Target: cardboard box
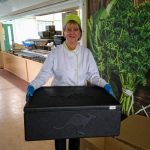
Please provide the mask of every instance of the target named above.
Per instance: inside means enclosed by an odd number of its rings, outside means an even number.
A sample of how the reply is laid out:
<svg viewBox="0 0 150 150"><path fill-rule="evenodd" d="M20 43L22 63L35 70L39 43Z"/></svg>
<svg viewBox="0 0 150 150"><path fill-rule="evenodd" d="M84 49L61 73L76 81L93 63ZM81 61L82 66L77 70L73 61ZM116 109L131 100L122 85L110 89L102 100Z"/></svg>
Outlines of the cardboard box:
<svg viewBox="0 0 150 150"><path fill-rule="evenodd" d="M55 31L55 26L53 25L48 25L50 26L46 26L46 30L49 31Z"/></svg>
<svg viewBox="0 0 150 150"><path fill-rule="evenodd" d="M106 138L102 137L97 137L99 138L81 138L80 147L81 150L104 150L104 139Z"/></svg>
<svg viewBox="0 0 150 150"><path fill-rule="evenodd" d="M138 150L136 148L126 143L120 141L114 138L106 138L105 141L105 148L103 149L108 150Z"/></svg>
<svg viewBox="0 0 150 150"><path fill-rule="evenodd" d="M144 116L137 115L133 115L131 116L130 116L126 119L123 122L122 120L121 126L120 135L114 138L105 138L105 150L150 150L150 118L148 118Z"/></svg>

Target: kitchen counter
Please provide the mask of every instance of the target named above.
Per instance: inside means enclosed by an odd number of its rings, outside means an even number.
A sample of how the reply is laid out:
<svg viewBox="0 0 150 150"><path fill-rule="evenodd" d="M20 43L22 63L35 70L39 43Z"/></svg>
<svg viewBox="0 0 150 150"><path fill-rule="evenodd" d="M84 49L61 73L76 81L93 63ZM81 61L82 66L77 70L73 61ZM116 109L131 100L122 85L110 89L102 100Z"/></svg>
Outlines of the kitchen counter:
<svg viewBox="0 0 150 150"><path fill-rule="evenodd" d="M46 50L34 49L36 50L22 50L18 52L14 52L13 54L17 56L21 56L21 57L25 58L39 62L43 63L45 60L47 56L50 51Z"/></svg>
<svg viewBox="0 0 150 150"><path fill-rule="evenodd" d="M40 70L43 64L42 62L38 62L31 59L29 59L12 54L2 51L1 54L3 59L3 63L4 69L5 69L19 77L24 80L28 82L31 82L36 76ZM50 80L44 85L51 85L52 79L48 79Z"/></svg>
<svg viewBox="0 0 150 150"><path fill-rule="evenodd" d="M0 53L0 68L3 68L2 55L1 50Z"/></svg>

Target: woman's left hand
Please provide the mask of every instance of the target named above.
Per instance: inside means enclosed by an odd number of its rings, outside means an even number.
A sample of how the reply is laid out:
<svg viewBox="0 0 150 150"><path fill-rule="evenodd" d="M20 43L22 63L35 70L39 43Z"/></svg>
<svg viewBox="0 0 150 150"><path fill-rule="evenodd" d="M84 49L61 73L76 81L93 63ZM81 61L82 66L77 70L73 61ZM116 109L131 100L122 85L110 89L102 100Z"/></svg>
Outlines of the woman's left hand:
<svg viewBox="0 0 150 150"><path fill-rule="evenodd" d="M110 84L106 84L104 87L104 88L106 92L114 97L116 96L114 94L112 88Z"/></svg>

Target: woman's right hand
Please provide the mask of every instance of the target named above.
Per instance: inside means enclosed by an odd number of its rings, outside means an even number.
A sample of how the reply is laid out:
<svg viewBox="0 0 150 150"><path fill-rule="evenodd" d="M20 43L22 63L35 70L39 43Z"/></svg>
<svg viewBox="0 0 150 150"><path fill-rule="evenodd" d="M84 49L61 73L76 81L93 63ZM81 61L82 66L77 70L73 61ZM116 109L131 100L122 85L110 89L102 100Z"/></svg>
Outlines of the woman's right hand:
<svg viewBox="0 0 150 150"><path fill-rule="evenodd" d="M26 98L26 102L27 102L31 99L29 98L32 97L35 91L34 87L32 85L28 85L27 90Z"/></svg>
<svg viewBox="0 0 150 150"><path fill-rule="evenodd" d="M28 85L27 90L27 96L33 96L33 95L35 91L34 87L32 85Z"/></svg>

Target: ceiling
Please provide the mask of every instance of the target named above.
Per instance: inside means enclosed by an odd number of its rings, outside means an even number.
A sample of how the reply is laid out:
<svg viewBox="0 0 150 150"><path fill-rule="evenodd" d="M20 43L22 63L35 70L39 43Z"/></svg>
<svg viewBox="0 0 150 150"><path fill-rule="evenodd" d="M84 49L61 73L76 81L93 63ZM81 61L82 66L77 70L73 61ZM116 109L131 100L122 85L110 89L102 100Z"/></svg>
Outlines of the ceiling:
<svg viewBox="0 0 150 150"><path fill-rule="evenodd" d="M79 5L79 0L29 0L31 1L25 0L0 0L0 20L10 20L21 17L21 16L30 15L38 15L45 14L49 12L56 12L61 11L66 8L67 10L67 6L69 7ZM74 3L73 5L71 4Z"/></svg>

